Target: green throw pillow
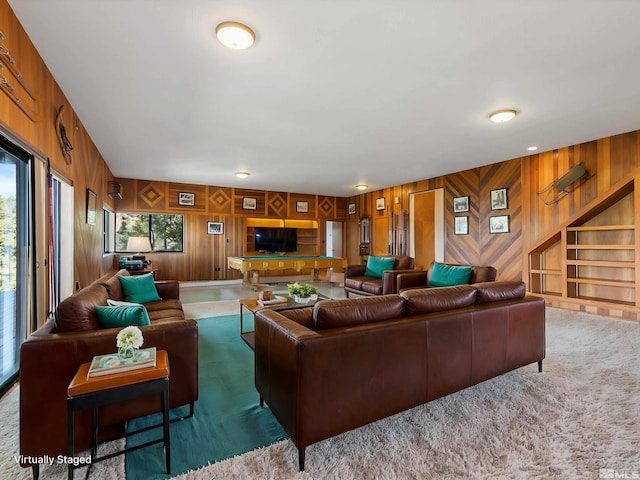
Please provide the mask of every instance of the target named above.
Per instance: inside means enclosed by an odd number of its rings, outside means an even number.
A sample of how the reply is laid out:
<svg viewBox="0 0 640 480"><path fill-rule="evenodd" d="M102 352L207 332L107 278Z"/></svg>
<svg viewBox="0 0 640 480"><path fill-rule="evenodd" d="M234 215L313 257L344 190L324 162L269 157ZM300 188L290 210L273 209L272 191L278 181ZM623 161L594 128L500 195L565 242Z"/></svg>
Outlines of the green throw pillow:
<svg viewBox="0 0 640 480"><path fill-rule="evenodd" d="M436 262L435 261L430 273L429 287L438 287L459 285L468 284L471 274L472 266L462 266L448 265Z"/></svg>
<svg viewBox="0 0 640 480"><path fill-rule="evenodd" d="M141 306L96 306L96 313L98 321L103 328L120 328L128 326L141 326L150 325L150 320L146 309Z"/></svg>
<svg viewBox="0 0 640 480"><path fill-rule="evenodd" d="M384 270L393 270L395 259L391 257L381 257L369 256L368 258L365 272L365 276L375 277L378 278L382 278Z"/></svg>
<svg viewBox="0 0 640 480"><path fill-rule="evenodd" d="M127 302L142 303L157 301L161 300L154 283L154 278L152 274L144 274L146 275L134 276L119 276L125 299Z"/></svg>

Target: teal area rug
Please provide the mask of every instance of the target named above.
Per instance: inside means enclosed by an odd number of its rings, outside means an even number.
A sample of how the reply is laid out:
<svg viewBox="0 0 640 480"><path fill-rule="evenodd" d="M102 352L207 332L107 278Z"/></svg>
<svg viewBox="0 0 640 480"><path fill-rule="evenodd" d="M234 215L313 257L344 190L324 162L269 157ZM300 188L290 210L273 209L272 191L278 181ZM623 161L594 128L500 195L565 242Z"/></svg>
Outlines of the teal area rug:
<svg viewBox="0 0 640 480"><path fill-rule="evenodd" d="M288 437L268 408L259 408L259 397L254 385L254 356L251 350L239 336L239 315L199 319L199 398L192 418L171 424L171 475L166 475L163 448L161 443L127 454L125 468L127 480L166 479L179 474L271 444ZM127 447L141 444L162 436L161 427L127 439ZM162 418L160 414L129 421L129 431L160 423ZM188 407L182 407L171 411L172 418L188 414ZM253 315L244 315L245 329L252 329Z"/></svg>

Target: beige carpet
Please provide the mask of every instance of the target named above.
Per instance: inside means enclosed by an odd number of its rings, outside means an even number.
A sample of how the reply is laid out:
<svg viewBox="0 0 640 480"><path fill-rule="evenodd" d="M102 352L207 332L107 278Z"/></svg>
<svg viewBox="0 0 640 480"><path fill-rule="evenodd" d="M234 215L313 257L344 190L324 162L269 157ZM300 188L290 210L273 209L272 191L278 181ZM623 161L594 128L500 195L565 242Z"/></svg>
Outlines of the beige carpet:
<svg viewBox="0 0 640 480"><path fill-rule="evenodd" d="M544 373L538 375L536 365L531 365L463 391L308 447L306 472L297 472L297 452L288 440L176 477L185 480L224 479L366 479L518 478L606 478L607 473L640 477L640 324L551 309L547 309L547 358L544 362ZM5 419L0 448L0 478L28 478L28 470L15 468L10 457L17 453L17 403L3 400L0 404L0 417ZM121 470L107 471L106 464L96 464L90 478L124 478Z"/></svg>
<svg viewBox="0 0 640 480"><path fill-rule="evenodd" d="M223 301L207 302L184 304L183 308L186 317L195 319L206 318L216 316L238 315L240 306L238 300L225 300ZM247 313L246 309L243 313Z"/></svg>

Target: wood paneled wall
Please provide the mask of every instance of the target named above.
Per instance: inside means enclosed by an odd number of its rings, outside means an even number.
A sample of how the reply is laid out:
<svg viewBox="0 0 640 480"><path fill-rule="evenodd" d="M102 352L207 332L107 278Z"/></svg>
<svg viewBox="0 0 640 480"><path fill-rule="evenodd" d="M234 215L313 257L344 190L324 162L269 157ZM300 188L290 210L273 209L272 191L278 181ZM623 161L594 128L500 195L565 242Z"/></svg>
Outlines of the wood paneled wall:
<svg viewBox="0 0 640 480"><path fill-rule="evenodd" d="M227 279L241 278L240 273L227 267L227 256L245 255L245 218L274 218L304 220L317 220L319 225L318 234L320 251L324 251L324 240L326 236L326 221L346 221L347 204L345 198L271 191L242 189L227 187L184 184L134 179L117 179L122 185L123 198L115 201L116 211L124 212L175 213L184 214L184 253L159 253L146 255L158 269L158 279L196 280ZM178 204L178 196L180 192L195 193L195 206L182 206ZM207 235L207 225L209 221L223 222L224 235ZM256 209L243 209L243 198L256 198ZM296 202L308 202L308 213L296 212Z"/></svg>
<svg viewBox="0 0 640 480"><path fill-rule="evenodd" d="M41 160L49 159L52 170L73 184L74 190L74 245L75 283L81 288L111 269L113 261L111 255L102 255L102 204L113 205L112 200L107 197L108 181L113 179L112 174L62 91L49 71L12 11L6 0L0 0L0 30L6 38L1 42L9 51L35 99L34 106L35 119L31 119L4 93L0 92L0 129L10 137L16 140ZM55 121L57 109L64 104L63 121L67 135L73 147L71 164L66 163L60 148L56 134ZM87 225L86 220L86 188L93 190L97 195L98 217L95 225ZM45 225L38 225L36 229L37 245L45 245L43 239L47 230ZM39 248L35 255L41 266L46 265L47 250ZM37 291L39 305L47 301L47 292ZM47 276L42 267L36 274Z"/></svg>
<svg viewBox="0 0 640 480"><path fill-rule="evenodd" d="M356 203L357 213L349 216L347 230L349 263L360 263L362 259L354 247L360 241L352 236L359 231L356 226L362 216L388 217L390 211L408 210L410 193L445 188L445 261L453 263L492 265L498 269L498 280L522 280L525 269L525 254L531 244L548 234L590 202L602 195L634 168L640 167L640 130L618 135L455 173L349 197L346 203ZM554 205L546 206L536 193L579 162L583 165L592 178ZM470 211L460 215L469 215L469 235L454 235L453 197L470 196ZM509 215L510 229L509 233L489 234L489 217L494 215ZM507 188L508 209L491 211L490 191L499 188ZM375 211L376 198L385 198L387 207L384 211ZM385 251L386 245L372 245L372 252ZM387 237L380 232L372 241L385 242ZM396 197L400 197L400 204L393 202Z"/></svg>

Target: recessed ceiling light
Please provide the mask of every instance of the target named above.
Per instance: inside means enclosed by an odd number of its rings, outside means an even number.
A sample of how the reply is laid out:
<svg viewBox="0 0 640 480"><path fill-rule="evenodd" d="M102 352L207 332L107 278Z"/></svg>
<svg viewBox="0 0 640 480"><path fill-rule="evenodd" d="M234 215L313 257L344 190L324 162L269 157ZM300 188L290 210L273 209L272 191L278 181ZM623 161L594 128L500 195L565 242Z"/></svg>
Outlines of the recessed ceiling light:
<svg viewBox="0 0 640 480"><path fill-rule="evenodd" d="M226 47L239 50L248 48L255 42L255 34L252 29L242 23L230 21L226 21L219 24L216 28L216 35L219 41Z"/></svg>
<svg viewBox="0 0 640 480"><path fill-rule="evenodd" d="M529 151L535 151L539 148L536 146L531 146L526 149Z"/></svg>
<svg viewBox="0 0 640 480"><path fill-rule="evenodd" d="M512 109L507 109L505 110L501 110L491 113L489 117L492 122L498 123L502 123L507 122L516 117L517 111Z"/></svg>
<svg viewBox="0 0 640 480"><path fill-rule="evenodd" d="M241 171L239 172L235 172L236 177L241 178L246 178L251 174L248 172Z"/></svg>
<svg viewBox="0 0 640 480"><path fill-rule="evenodd" d="M358 184L360 185L356 185L356 189L361 190L366 190L368 187L368 185L362 184Z"/></svg>

